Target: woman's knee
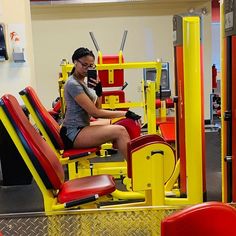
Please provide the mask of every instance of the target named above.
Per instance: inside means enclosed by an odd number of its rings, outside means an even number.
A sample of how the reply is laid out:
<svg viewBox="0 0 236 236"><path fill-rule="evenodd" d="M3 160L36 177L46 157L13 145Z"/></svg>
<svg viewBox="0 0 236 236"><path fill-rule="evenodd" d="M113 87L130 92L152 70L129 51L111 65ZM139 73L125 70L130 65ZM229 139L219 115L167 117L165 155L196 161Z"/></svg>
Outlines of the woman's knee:
<svg viewBox="0 0 236 236"><path fill-rule="evenodd" d="M117 137L121 137L122 136L124 138L129 138L129 135L125 127L124 126L116 125L111 125L114 126L115 129L114 130L117 136Z"/></svg>

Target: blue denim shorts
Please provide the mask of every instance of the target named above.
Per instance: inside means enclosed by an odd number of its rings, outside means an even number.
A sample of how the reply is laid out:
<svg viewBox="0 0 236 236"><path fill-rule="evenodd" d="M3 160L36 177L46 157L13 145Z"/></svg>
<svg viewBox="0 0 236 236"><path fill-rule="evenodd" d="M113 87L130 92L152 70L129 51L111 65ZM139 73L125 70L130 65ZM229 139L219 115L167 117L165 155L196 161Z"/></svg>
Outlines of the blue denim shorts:
<svg viewBox="0 0 236 236"><path fill-rule="evenodd" d="M60 130L60 135L63 141L65 148L65 149L69 149L74 147L73 146L74 141L79 133L83 128L84 127L70 128L69 128L62 126Z"/></svg>

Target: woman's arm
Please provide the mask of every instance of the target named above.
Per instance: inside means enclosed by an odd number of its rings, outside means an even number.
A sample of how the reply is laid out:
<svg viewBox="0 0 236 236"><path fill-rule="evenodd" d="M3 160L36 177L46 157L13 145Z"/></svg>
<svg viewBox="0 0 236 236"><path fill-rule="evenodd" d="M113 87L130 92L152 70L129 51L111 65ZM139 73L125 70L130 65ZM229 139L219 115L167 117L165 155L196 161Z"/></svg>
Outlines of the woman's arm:
<svg viewBox="0 0 236 236"><path fill-rule="evenodd" d="M95 118L109 118L107 119L123 117L126 115L126 111L112 111L106 110L96 107L96 106L88 97L85 93L81 93L75 97L76 102L84 109L87 113ZM97 98L100 99L101 99L101 97Z"/></svg>
<svg viewBox="0 0 236 236"><path fill-rule="evenodd" d="M100 109L101 107L102 109L102 96L98 97L97 98L95 104L96 107Z"/></svg>

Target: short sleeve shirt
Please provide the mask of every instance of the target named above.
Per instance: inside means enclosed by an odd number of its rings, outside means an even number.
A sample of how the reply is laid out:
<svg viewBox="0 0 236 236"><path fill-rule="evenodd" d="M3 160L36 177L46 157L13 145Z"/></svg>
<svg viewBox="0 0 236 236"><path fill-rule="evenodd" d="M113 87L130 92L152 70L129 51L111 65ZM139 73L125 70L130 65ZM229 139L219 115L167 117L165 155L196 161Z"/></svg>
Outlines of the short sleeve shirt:
<svg viewBox="0 0 236 236"><path fill-rule="evenodd" d="M94 102L96 101L97 97L94 90L89 88L85 85L81 83L80 83L75 79L73 75L71 75L66 82L64 88L64 96L66 104L66 110L65 117L62 125L68 128L75 128L88 126L90 123L90 117L88 113L76 102L75 97L82 93L84 93Z"/></svg>

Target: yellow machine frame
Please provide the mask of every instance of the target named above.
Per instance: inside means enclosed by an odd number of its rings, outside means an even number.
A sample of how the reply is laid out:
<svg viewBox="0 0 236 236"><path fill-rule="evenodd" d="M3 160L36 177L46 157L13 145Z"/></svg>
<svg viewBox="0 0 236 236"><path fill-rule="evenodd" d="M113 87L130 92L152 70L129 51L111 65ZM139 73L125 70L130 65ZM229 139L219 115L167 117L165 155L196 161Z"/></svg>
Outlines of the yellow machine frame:
<svg viewBox="0 0 236 236"><path fill-rule="evenodd" d="M153 68L157 70L156 79L156 88L159 88L160 84L161 68L161 62L125 62L116 64L97 64L96 67L97 70L108 70L109 72L109 77L113 77L113 74L114 70L119 69L136 69ZM61 67L62 71L61 76L58 81L60 90L60 94L62 98L62 112L64 115L65 109L65 107L63 94L63 85L68 78L69 74L74 66L73 64L69 64L67 61L63 60L61 64ZM119 103L115 103L114 100L107 104L102 104L102 108L105 109L114 109L123 108L140 107L144 107L144 102L133 102ZM102 57L101 53L99 53L99 57Z"/></svg>
<svg viewBox="0 0 236 236"><path fill-rule="evenodd" d="M98 55L100 59L100 63L96 65L97 70L109 70L109 80L114 81L114 70L119 69L134 69L155 68L157 72L155 82L147 82L147 85L142 82L143 92L143 101L139 102L133 102L117 103L115 96L110 96L108 103L102 105L102 109L112 109L138 107L143 107L144 111L144 118L148 125L148 134L156 134L156 109L155 107L156 91L160 86L161 69L162 67L161 62L132 62L126 63L122 62L122 51L119 52L119 64L102 64L102 53L98 50ZM124 169L127 163L115 162L103 163L95 163L93 166L93 173L96 174L106 173L114 175L125 175L126 171ZM61 66L62 72L58 82L59 84L59 93L61 97L62 109L62 115L65 111L64 94L64 84L68 78L69 74L74 66L73 64L69 64L66 60L62 60ZM86 164L85 162L80 166L80 174L77 176L84 176L90 174L90 166L88 162ZM145 85L146 97L145 99L144 93L144 87ZM39 123L39 127L41 126Z"/></svg>
<svg viewBox="0 0 236 236"><path fill-rule="evenodd" d="M139 206L164 205L164 183L172 173L175 162L173 156L168 155L164 159L164 153L171 154L171 148L168 144L162 143L151 143L150 145L133 152L132 156L133 166L132 172L135 177L133 180L133 190L138 192L123 192L127 199L145 199L144 202L139 202L127 204L109 205L109 208L114 207L131 206L129 207ZM0 107L0 117L4 125L22 157L33 176L43 196L45 214L55 214L59 210L63 210L68 209L65 204L58 203L55 194L51 190L47 189L31 161L20 140L16 131L6 115L2 107ZM98 203L105 200L109 201L110 199L106 197L101 197L95 202L82 205L81 208L96 208ZM117 190L112 194L115 199L117 197L122 196L121 191ZM140 175L140 169L146 166L145 172L143 176ZM159 150L153 154L153 150ZM173 160L169 162L168 157ZM166 160L166 164L164 164Z"/></svg>
<svg viewBox="0 0 236 236"><path fill-rule="evenodd" d="M186 158L187 156L186 165L187 189L187 197L166 199L166 204L171 204L175 205L184 204L196 204L203 201L203 190L202 155L202 110L201 84L200 43L200 18L195 16L182 17L183 37L183 58L184 72L183 70L185 81L184 92L185 100L184 115L186 119L185 122L185 136ZM187 99L185 98L194 97L194 100ZM193 131L193 126L194 128L194 134Z"/></svg>

